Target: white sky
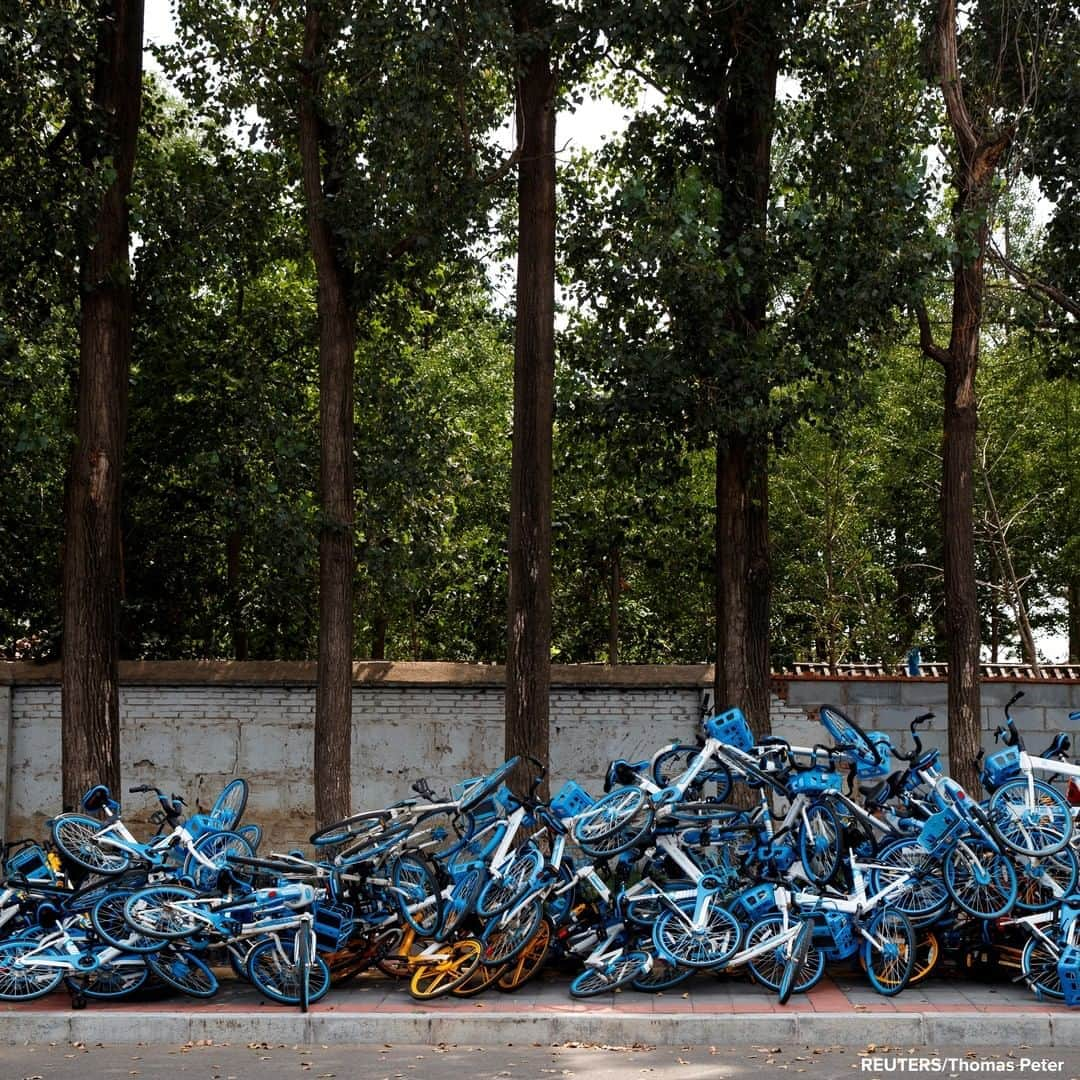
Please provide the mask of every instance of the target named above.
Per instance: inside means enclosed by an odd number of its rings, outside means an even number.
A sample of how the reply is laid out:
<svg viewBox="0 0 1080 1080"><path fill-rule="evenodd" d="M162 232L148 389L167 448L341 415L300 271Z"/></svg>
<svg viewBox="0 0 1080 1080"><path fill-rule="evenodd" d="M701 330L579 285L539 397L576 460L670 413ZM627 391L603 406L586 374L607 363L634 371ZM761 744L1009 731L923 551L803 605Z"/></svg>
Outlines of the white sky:
<svg viewBox="0 0 1080 1080"><path fill-rule="evenodd" d="M600 146L604 138L623 129L627 119L622 108L606 100L589 97L574 114L559 115L559 138L560 150L565 145L567 153L581 149L595 150ZM173 16L169 0L145 0L145 36L148 43L165 44L175 40ZM1038 638L1037 645L1041 660L1050 663L1064 663L1068 657L1068 641L1065 635L1043 635ZM146 61L149 70L159 70L152 56L147 52ZM794 84L781 88L781 93L787 95L797 91ZM510 145L509 120L506 129L506 144ZM1014 656L1006 659L1019 659Z"/></svg>

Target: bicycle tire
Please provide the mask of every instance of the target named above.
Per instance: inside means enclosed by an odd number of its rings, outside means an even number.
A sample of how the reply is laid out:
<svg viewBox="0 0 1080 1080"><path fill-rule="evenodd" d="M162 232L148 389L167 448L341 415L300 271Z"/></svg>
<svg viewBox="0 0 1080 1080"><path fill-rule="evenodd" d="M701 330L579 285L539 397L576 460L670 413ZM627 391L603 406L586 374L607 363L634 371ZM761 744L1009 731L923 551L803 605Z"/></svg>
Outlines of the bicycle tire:
<svg viewBox="0 0 1080 1080"><path fill-rule="evenodd" d="M587 968L572 980L569 989L571 996L578 998L590 997L614 991L633 982L640 975L648 969L651 958L648 953L634 950L611 961L602 969Z"/></svg>
<svg viewBox="0 0 1080 1080"><path fill-rule="evenodd" d="M868 977L875 990L883 996L895 996L909 985L915 962L916 946L915 932L909 919L901 912L894 909L886 908L878 912L871 921L868 931L873 938L882 938L886 947L882 950L877 950L872 942L864 940L861 947L862 957Z"/></svg>
<svg viewBox="0 0 1080 1080"><path fill-rule="evenodd" d="M53 819L50 824L51 839L61 857L78 868L103 876L110 877L123 873L131 866L131 855L126 851L104 848L94 839L103 827L95 818L73 813L64 813Z"/></svg>
<svg viewBox="0 0 1080 1080"><path fill-rule="evenodd" d="M670 962L694 969L722 967L727 960L737 952L741 936L741 929L735 917L717 902L709 907L707 924L700 932L689 928L684 921L685 916L693 916L695 902L683 902L678 905L680 910L665 908L653 925L652 938L657 954Z"/></svg>
<svg viewBox="0 0 1080 1080"><path fill-rule="evenodd" d="M545 917L523 950L506 966L497 982L497 988L504 993L514 992L540 972L546 960L554 934L554 927L549 918Z"/></svg>
<svg viewBox="0 0 1080 1080"><path fill-rule="evenodd" d="M991 919L1006 915L1015 903L1018 887L1016 871L1010 859L1005 854L996 852L982 840L968 839L954 845L941 860L945 884L951 897L965 911L980 919ZM984 865L988 876L986 883L979 880Z"/></svg>
<svg viewBox="0 0 1080 1080"><path fill-rule="evenodd" d="M774 992L778 992L788 957L783 947L778 944L776 948L771 949L748 961L747 966L754 980L764 987ZM791 993L805 993L820 981L825 971L825 956L821 949L811 946L791 989ZM779 939L783 931L783 917L779 914L769 915L755 923L746 934L744 950L750 950L773 938Z"/></svg>
<svg viewBox="0 0 1080 1080"><path fill-rule="evenodd" d="M792 944L790 954L786 959L777 992L779 1004L786 1004L799 980L799 976L807 960L811 946L813 933L813 924L808 920L804 920Z"/></svg>
<svg viewBox="0 0 1080 1080"><path fill-rule="evenodd" d="M142 958L139 966L120 966L115 961L90 973L78 976L66 975L64 982L72 992L94 1000L119 1000L130 996L143 987L149 978L150 971Z"/></svg>
<svg viewBox="0 0 1080 1080"><path fill-rule="evenodd" d="M54 991L61 983L65 974L63 969L31 964L19 965L19 960L28 950L30 943L24 940L15 939L0 943L0 1001L30 1001L38 999Z"/></svg>
<svg viewBox="0 0 1080 1080"><path fill-rule="evenodd" d="M157 953L147 955L146 964L155 975L168 985L189 996L202 999L213 997L219 988L218 980L207 964L198 956L187 950L182 950L169 946Z"/></svg>
<svg viewBox="0 0 1080 1080"><path fill-rule="evenodd" d="M197 931L204 924L189 913L165 907L169 902L196 898L199 894L193 889L178 885L150 886L136 891L127 897L124 906L124 918L134 931L149 937L155 937L165 941L179 940Z"/></svg>
<svg viewBox="0 0 1080 1080"><path fill-rule="evenodd" d="M1007 781L995 790L989 801L987 810L995 837L1002 845L1017 854L1035 856L1053 855L1067 847L1073 832L1072 812L1067 801L1060 791L1040 780L1032 781L1033 799L1029 798L1027 777L1022 776Z"/></svg>
<svg viewBox="0 0 1080 1080"><path fill-rule="evenodd" d="M213 868L205 866L190 852L186 855L182 870L182 874L193 882L195 887L201 891L208 892L215 888L222 870L226 869L232 857L254 858L254 851L248 840L238 833L230 831L208 832L199 837L192 845L194 851L215 863Z"/></svg>
<svg viewBox="0 0 1080 1080"><path fill-rule="evenodd" d="M249 981L265 996L282 1004L303 1006L305 986L308 1004L318 1002L329 990L331 981L329 969L321 955L308 953L302 969L298 959L305 950L304 941L295 942L296 952L284 947L280 941L268 937L258 943L250 952L247 961ZM308 931L302 927L298 932L309 941Z"/></svg>
<svg viewBox="0 0 1080 1080"><path fill-rule="evenodd" d="M702 750L699 746L679 745L657 756L653 763L651 772L654 783L664 790L689 768L691 763ZM701 797L707 784L715 784L715 789L708 797L722 803L728 797L732 788L732 779L730 771L723 762L713 762L702 770L687 789L686 794L696 799Z"/></svg>
<svg viewBox="0 0 1080 1080"><path fill-rule="evenodd" d="M464 938L455 943L442 946L448 951L448 959L418 965L412 975L409 988L412 996L419 1000L429 1000L449 993L457 986L466 981L480 963L481 945L475 938Z"/></svg>
<svg viewBox="0 0 1080 1080"><path fill-rule="evenodd" d="M1026 943L1021 955L1021 970L1030 987L1037 996L1054 1000L1064 1000L1058 965L1060 950L1049 946L1039 938L1032 936Z"/></svg>
<svg viewBox="0 0 1080 1080"><path fill-rule="evenodd" d="M520 906L509 918L505 914L488 921L480 936L482 949L480 963L491 966L507 964L523 951L536 931L543 917L543 904L538 897L530 901L523 899Z"/></svg>
<svg viewBox="0 0 1080 1080"><path fill-rule="evenodd" d="M134 890L112 892L99 899L90 910L90 919L96 933L107 945L118 948L130 953L143 954L158 951L162 946L162 940L142 933L133 929L124 917L124 909L128 898Z"/></svg>
<svg viewBox="0 0 1080 1080"><path fill-rule="evenodd" d="M209 814L220 831L227 832L234 830L241 819L246 808L249 791L247 781L241 778L237 778L228 783L213 804Z"/></svg>
<svg viewBox="0 0 1080 1080"><path fill-rule="evenodd" d="M500 877L492 876L485 885L479 896L476 907L477 914L486 919L493 918L509 908L527 891L535 880L545 861L542 853L530 845L524 849L511 861L506 870Z"/></svg>
<svg viewBox="0 0 1080 1080"><path fill-rule="evenodd" d="M800 856L805 873L815 884L824 885L833 880L842 863L842 826L834 808L826 802L813 802L804 809L805 816L800 822L798 839ZM809 834L806 828L809 821Z"/></svg>

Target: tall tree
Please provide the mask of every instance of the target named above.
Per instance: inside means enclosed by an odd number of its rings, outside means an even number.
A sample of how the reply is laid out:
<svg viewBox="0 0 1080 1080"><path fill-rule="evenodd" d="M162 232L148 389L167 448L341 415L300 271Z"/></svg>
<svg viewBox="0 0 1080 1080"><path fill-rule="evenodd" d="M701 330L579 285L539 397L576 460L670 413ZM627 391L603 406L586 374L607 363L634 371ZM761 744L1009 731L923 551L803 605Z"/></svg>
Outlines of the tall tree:
<svg viewBox="0 0 1080 1080"><path fill-rule="evenodd" d="M556 81L551 52L552 9L544 0L523 0L514 6L514 29L522 48L516 82L516 119L520 148L517 203L518 223L513 419L510 506L506 685L505 702L505 748L507 756L529 755L548 767L549 707L552 617L551 558L552 447L555 355L554 344L556 197L555 125L556 121ZM524 791L536 767L524 764L515 779Z"/></svg>
<svg viewBox="0 0 1080 1080"><path fill-rule="evenodd" d="M508 168L491 137L499 121L507 31L502 6L493 3L404 5L381 0L345 4L338 0L260 1L240 9L225 0L186 1L180 6L179 45L171 65L182 87L202 106L233 118L253 104L260 114L253 135L265 134L298 162L318 283L320 375L320 638L316 725L316 818L324 823L347 815L350 804L351 714L355 494L353 489L354 415L354 354L358 337L368 334L379 298L394 286L421 292L428 274L447 256L462 257L485 219L485 203Z"/></svg>
<svg viewBox="0 0 1080 1080"><path fill-rule="evenodd" d="M315 815L320 825L347 816L351 805L351 731L355 493L353 475L354 375L357 314L348 258L327 220L325 201L338 193L342 177L341 146L331 126L320 119L319 98L326 65L322 3L312 0L306 7L301 66L302 88L299 109L299 147L309 233L316 272L319 346L320 522L319 551L319 638L315 717Z"/></svg>
<svg viewBox="0 0 1080 1080"><path fill-rule="evenodd" d="M119 787L118 619L122 588L120 505L132 328L128 211L141 105L143 0L105 0L100 6L90 117L80 136L83 169L99 182L91 239L80 255L80 352L76 412L76 439L67 479L63 584L62 758L64 806L74 806L81 793L94 782Z"/></svg>
<svg viewBox="0 0 1080 1080"><path fill-rule="evenodd" d="M954 777L970 791L979 791L977 755L981 739L980 690L980 628L974 535L974 488L978 410L976 386L985 289L985 271L993 204L1004 160L1017 139L1018 127L1037 94L1045 29L1042 5L1022 5L1002 10L994 5L976 5L965 31L966 47L961 50L956 0L938 0L931 29L936 78L942 93L951 140L948 150L953 192L951 239L952 292L949 346L936 345L926 308L918 307L921 345L925 353L944 368L943 464L941 501L944 530L945 619L948 648L948 713L950 762Z"/></svg>

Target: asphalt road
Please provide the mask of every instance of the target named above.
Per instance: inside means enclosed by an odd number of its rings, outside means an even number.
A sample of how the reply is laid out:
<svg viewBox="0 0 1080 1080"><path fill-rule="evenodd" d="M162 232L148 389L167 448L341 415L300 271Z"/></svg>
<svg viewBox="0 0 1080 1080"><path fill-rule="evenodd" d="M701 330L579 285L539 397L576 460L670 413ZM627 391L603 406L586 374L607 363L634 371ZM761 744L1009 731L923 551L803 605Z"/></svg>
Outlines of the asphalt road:
<svg viewBox="0 0 1080 1080"><path fill-rule="evenodd" d="M879 1080L900 1076L940 1076L953 1080L974 1076L1049 1077L1080 1080L1080 1048L1029 1049L1018 1045L974 1051L956 1047L927 1050L881 1045L853 1047L604 1047L587 1045L490 1047L442 1046L371 1046L296 1047L262 1045L189 1045L178 1047L60 1045L0 1047L0 1076L5 1080L111 1080L117 1078L216 1080L434 1080L563 1080L621 1080L643 1078L650 1080L759 1080L763 1076L810 1080L857 1077Z"/></svg>

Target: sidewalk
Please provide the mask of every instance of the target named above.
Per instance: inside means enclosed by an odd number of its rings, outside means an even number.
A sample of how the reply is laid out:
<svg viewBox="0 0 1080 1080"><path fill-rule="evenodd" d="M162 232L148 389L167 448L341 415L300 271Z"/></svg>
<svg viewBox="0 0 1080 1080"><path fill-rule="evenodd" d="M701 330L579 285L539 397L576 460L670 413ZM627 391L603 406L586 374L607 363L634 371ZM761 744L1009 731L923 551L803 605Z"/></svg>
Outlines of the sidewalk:
<svg viewBox="0 0 1080 1080"><path fill-rule="evenodd" d="M837 975L781 1007L773 994L747 981L701 976L666 994L652 995L629 991L581 1002L568 997L567 979L552 975L509 995L489 991L473 999L444 998L422 1003L412 1000L404 984L370 976L333 991L307 1014L269 1002L249 986L228 981L216 997L204 1003L174 995L116 1004L90 1002L85 1010L74 1011L65 992L32 1003L0 1006L0 1042L150 1043L225 1042L288 1044L560 1044L572 1042L620 1045L726 1044L755 1046L767 1042L852 1045L886 1041L908 1047L960 1044L974 1047L1006 1044L1035 1047L1080 1046L1080 1010L1036 1000L1025 986L1006 982L990 984L951 977L932 979L893 998L881 998L859 977Z"/></svg>

